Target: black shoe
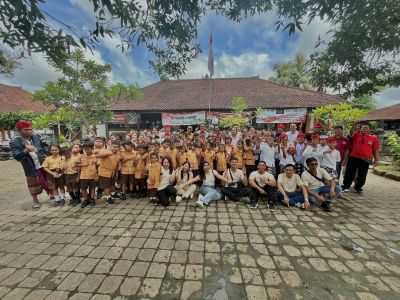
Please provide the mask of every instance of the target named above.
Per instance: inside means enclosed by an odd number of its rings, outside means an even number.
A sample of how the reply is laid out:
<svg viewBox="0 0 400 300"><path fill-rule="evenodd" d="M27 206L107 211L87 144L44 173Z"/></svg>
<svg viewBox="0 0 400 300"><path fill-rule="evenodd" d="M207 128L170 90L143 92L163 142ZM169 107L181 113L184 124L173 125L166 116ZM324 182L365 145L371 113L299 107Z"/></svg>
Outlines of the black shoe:
<svg viewBox="0 0 400 300"><path fill-rule="evenodd" d="M113 197L112 199L111 197L107 199L106 202L108 204L115 204L115 200L114 202Z"/></svg>
<svg viewBox="0 0 400 300"><path fill-rule="evenodd" d="M251 204L250 205L249 207L252 209L254 209L258 208L258 202L254 202Z"/></svg>
<svg viewBox="0 0 400 300"><path fill-rule="evenodd" d="M102 193L98 193L96 197L97 200L98 198L98 200L102 198Z"/></svg>
<svg viewBox="0 0 400 300"><path fill-rule="evenodd" d="M96 199L92 198L87 201L89 201L89 205L91 206L95 206L95 200Z"/></svg>
<svg viewBox="0 0 400 300"><path fill-rule="evenodd" d="M83 200L81 203L81 208L85 208L88 204L88 201L87 200Z"/></svg>
<svg viewBox="0 0 400 300"><path fill-rule="evenodd" d="M322 208L327 212L332 212L332 210L330 206L330 203L325 201L321 204L321 208Z"/></svg>
<svg viewBox="0 0 400 300"><path fill-rule="evenodd" d="M111 197L115 199L121 198L120 197L117 192L115 192L111 194Z"/></svg>
<svg viewBox="0 0 400 300"><path fill-rule="evenodd" d="M65 204L65 200L63 199L59 201L61 206L64 206Z"/></svg>
<svg viewBox="0 0 400 300"><path fill-rule="evenodd" d="M118 197L123 201L127 199L126 197L126 194L122 194Z"/></svg>
<svg viewBox="0 0 400 300"><path fill-rule="evenodd" d="M274 212L275 210L275 206L273 202L271 201L270 200L267 204L268 209L270 212Z"/></svg>
<svg viewBox="0 0 400 300"><path fill-rule="evenodd" d="M60 202L62 201L55 201L54 206L54 207L58 207L61 206Z"/></svg>

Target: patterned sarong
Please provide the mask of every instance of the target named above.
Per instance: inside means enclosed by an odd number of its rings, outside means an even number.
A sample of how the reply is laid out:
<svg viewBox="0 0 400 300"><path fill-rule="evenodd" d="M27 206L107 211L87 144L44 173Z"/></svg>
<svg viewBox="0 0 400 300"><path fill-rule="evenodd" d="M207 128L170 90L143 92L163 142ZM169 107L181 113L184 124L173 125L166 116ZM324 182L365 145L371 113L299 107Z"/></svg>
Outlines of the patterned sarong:
<svg viewBox="0 0 400 300"><path fill-rule="evenodd" d="M41 167L40 169L37 169L37 173L36 176L26 176L28 188L31 195L37 195L41 194L43 190L46 190L46 181L44 171Z"/></svg>

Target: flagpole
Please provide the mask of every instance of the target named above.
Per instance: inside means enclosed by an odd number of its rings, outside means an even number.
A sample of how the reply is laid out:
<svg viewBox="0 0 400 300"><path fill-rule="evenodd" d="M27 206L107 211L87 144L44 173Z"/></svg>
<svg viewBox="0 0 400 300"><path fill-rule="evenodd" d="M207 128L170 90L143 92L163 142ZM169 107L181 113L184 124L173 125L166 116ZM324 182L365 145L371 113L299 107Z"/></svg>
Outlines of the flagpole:
<svg viewBox="0 0 400 300"><path fill-rule="evenodd" d="M209 92L208 99L208 113L209 111L208 117L210 118L208 118L210 121L211 107L211 93L212 95L211 87L211 83L212 77L214 74L214 62L213 47L213 43L212 28L211 26L210 35L209 47L208 64L209 75L208 82L208 88ZM210 123L209 121L209 127L211 124Z"/></svg>

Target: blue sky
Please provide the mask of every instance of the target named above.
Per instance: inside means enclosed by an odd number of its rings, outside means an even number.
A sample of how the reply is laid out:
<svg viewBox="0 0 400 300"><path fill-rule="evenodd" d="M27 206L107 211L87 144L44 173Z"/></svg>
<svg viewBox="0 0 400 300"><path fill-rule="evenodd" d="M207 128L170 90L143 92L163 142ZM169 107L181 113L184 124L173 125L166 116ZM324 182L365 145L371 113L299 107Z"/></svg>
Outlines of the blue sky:
<svg viewBox="0 0 400 300"><path fill-rule="evenodd" d="M305 27L303 32L290 36L285 32L275 30L276 17L271 13L250 17L239 23L231 22L221 16L210 13L204 16L198 27L198 37L195 43L199 43L203 51L196 60L187 65L187 73L181 78L200 78L207 74L207 60L210 29L213 27L215 67L215 77L221 77L225 78L234 77L259 76L265 79L273 75L273 68L274 64L291 60L298 52L307 56L312 53L316 41L319 35L329 38L326 34L330 28L328 24L321 21L316 21ZM145 48L141 47L123 53L117 47L119 40L117 36L113 38L105 38L93 53L86 51L88 57L100 63L106 62L112 64L113 70L111 77L111 81L121 81L125 83L136 83L141 87L156 82L159 78L148 65L148 61L151 56ZM45 3L42 8L53 16L73 26L78 33L83 33L88 27L93 28L95 18L90 14L93 5L87 0L53 0ZM0 81L20 86L29 91L39 88L47 81L56 79L59 75L47 62L41 54L34 54L31 58L24 60L22 69L17 71L13 79L0 78ZM380 108L400 102L400 89L388 89L375 97Z"/></svg>

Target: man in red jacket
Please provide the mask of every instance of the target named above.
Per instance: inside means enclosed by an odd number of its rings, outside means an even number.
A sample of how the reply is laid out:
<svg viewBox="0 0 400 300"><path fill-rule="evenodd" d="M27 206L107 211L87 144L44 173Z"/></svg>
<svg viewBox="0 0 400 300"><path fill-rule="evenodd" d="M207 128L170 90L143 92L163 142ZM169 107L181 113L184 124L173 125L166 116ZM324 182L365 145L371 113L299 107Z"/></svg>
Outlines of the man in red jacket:
<svg viewBox="0 0 400 300"><path fill-rule="evenodd" d="M376 136L371 134L370 124L365 123L361 125L361 130L354 133L351 138L352 140L352 148L349 155L345 174L342 189L345 192L349 191L350 186L354 179L357 171L357 177L355 187L355 192L363 196L363 191L362 187L364 186L368 172L369 166L370 164L377 165L378 159L379 142Z"/></svg>

